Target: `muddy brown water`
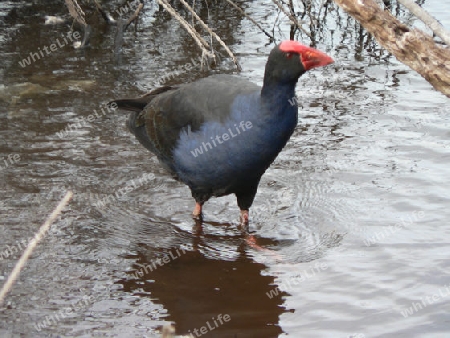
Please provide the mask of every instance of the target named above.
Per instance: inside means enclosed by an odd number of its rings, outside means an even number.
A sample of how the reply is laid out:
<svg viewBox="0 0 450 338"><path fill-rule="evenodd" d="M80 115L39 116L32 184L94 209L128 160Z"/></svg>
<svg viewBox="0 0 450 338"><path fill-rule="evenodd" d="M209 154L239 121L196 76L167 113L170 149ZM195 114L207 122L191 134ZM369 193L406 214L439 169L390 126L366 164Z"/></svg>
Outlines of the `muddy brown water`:
<svg viewBox="0 0 450 338"><path fill-rule="evenodd" d="M0 79L0 216L0 283L5 281L28 241L68 188L76 195L31 258L0 311L0 337L157 337L160 326L173 321L178 333L209 337L448 337L450 330L450 241L449 176L450 144L448 99L433 90L425 80L394 59L359 29L355 22L333 6L315 8L321 19L315 29L318 47L335 57L337 63L302 76L298 86L299 124L293 137L263 178L251 214L250 229L261 249L247 243L237 228L238 210L233 197L213 199L205 207L205 222L198 227L189 216L194 203L187 188L169 178L151 155L125 129L126 113L104 111L101 106L113 98L138 95L161 84L186 82L215 73L234 73L234 66L225 56L214 70L202 71L197 64L199 53L183 29L155 6L147 5L136 30L125 33L123 51L118 59L113 54L114 29L95 23L91 49L80 51L66 45L22 68L18 62L70 31L68 25L44 26L44 15L65 15L63 3L0 2L0 52L2 57ZM265 62L272 45L252 24L224 4L213 3L199 11L236 54L244 69L240 75L261 85ZM280 40L289 37L289 24L270 2L244 2L245 9ZM450 28L449 5L433 0L423 6ZM394 2L394 6L403 20L412 21ZM67 126L85 119L66 133ZM118 8L114 1L107 8Z"/></svg>

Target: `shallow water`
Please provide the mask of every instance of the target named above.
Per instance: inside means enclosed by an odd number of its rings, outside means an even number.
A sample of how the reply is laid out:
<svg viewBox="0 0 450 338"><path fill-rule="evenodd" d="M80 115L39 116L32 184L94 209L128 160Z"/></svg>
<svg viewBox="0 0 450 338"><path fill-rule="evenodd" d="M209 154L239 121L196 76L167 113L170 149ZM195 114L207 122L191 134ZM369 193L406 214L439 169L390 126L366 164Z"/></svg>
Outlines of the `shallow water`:
<svg viewBox="0 0 450 338"><path fill-rule="evenodd" d="M158 85L186 82L214 73L234 73L235 67L225 56L215 70L186 69L198 60L198 50L180 27L155 7L147 6L135 34L132 29L125 34L123 53L118 60L113 53L114 29L96 23L91 48L81 52L66 46L22 69L18 62L68 31L67 25L43 26L43 16L66 14L65 7L7 2L0 3L2 63L0 93L0 162L1 198L0 280L5 281L28 240L69 188L76 195L31 258L0 313L0 337L90 337L154 337L163 323L174 322L180 335L208 326L206 337L447 337L449 326L450 279L449 275L450 221L448 180L450 152L448 99L360 32L355 22L331 5L316 29L319 48L333 56L337 63L305 74L298 84L299 125L290 142L264 176L252 209L250 229L257 245L253 245L237 230L238 210L233 196L210 200L205 207L205 222L201 227L189 217L194 203L187 188L168 177L158 163L126 130L124 112L104 113L103 104L114 98L138 95ZM236 54L244 70L240 75L261 85L266 58L272 46L261 32L227 6L214 4L200 12ZM280 40L289 37L288 21L269 3L245 2L246 11ZM425 7L449 28L448 6L436 1L426 1ZM64 135L58 134L80 117L87 118L96 111L101 116ZM127 195L118 191L131 186ZM45 329L45 318L53 318ZM412 19L400 12L404 21Z"/></svg>

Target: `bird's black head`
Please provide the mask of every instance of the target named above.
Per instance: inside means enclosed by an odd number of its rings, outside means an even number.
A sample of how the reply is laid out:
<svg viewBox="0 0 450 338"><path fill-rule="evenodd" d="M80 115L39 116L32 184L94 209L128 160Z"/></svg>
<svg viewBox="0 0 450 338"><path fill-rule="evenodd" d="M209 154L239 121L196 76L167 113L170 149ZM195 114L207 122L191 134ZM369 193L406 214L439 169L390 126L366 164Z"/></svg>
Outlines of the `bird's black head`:
<svg viewBox="0 0 450 338"><path fill-rule="evenodd" d="M327 65L334 62L333 59L324 53L313 48L303 45L296 41L290 40L286 40L281 43L272 50L266 65L264 81L266 85L269 82L275 84L293 83L295 84L300 76L310 69Z"/></svg>

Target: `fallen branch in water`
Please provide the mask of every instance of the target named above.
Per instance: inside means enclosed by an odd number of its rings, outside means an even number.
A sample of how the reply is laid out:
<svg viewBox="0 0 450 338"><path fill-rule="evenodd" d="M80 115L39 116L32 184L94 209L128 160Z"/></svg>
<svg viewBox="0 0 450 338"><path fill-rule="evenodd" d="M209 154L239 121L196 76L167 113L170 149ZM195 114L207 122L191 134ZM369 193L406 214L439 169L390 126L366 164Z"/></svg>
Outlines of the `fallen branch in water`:
<svg viewBox="0 0 450 338"><path fill-rule="evenodd" d="M405 64L417 72L422 76L437 90L450 97L450 49L444 47L435 43L431 36L416 28L410 28L402 23L388 11L383 9L373 0L334 0L340 7L352 16L370 33L374 36L381 46L391 53L401 62Z"/></svg>
<svg viewBox="0 0 450 338"><path fill-rule="evenodd" d="M2 305L6 295L11 289L13 285L19 276L20 272L23 268L37 245L42 239L52 224L72 197L73 193L70 191L68 191L65 196L40 228L33 238L29 243L26 249L22 255L8 278L6 282L0 291L0 305Z"/></svg>

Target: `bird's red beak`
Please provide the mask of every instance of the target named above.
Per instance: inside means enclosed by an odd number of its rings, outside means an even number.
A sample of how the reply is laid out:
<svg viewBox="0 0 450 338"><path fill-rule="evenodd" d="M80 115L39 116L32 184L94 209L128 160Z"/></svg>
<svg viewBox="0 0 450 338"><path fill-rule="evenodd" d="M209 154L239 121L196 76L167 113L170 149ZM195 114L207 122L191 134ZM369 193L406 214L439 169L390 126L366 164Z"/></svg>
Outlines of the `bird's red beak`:
<svg viewBox="0 0 450 338"><path fill-rule="evenodd" d="M298 53L305 70L309 70L313 68L325 66L334 62L332 58L326 54L316 49L303 45L296 41L291 40L287 40L282 42L279 46L280 50L287 53Z"/></svg>

